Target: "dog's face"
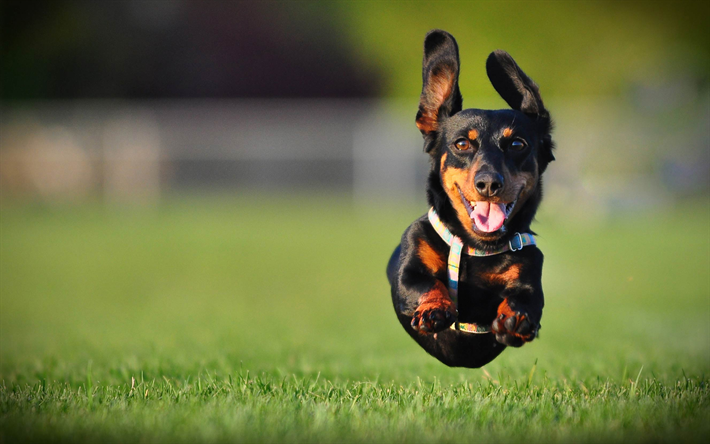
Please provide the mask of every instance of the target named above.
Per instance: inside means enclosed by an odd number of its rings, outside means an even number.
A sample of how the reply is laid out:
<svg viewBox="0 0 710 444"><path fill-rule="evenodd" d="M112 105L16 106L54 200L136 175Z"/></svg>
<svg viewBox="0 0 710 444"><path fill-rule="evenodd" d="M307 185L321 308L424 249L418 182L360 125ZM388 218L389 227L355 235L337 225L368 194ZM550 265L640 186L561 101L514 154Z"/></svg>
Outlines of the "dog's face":
<svg viewBox="0 0 710 444"><path fill-rule="evenodd" d="M441 130L439 173L443 188L461 223L471 236L487 240L495 240L505 232L508 219L512 220L536 188L539 178L537 151L538 142L534 127L525 116L518 112L505 110L495 111L465 110L446 120Z"/></svg>
<svg viewBox="0 0 710 444"><path fill-rule="evenodd" d="M487 64L488 75L495 88L513 109L507 110L485 110L473 109L461 110L462 98L458 88L458 48L452 36L436 29L426 36L423 74L424 82L416 123L425 138L425 149L433 158L428 190L430 204L436 208L443 220L455 229L456 233L475 247L486 248L508 239L513 232L527 230L541 198L540 176L552 159L551 121L540 97L537 87L522 71L507 53L498 50L489 56Z"/></svg>

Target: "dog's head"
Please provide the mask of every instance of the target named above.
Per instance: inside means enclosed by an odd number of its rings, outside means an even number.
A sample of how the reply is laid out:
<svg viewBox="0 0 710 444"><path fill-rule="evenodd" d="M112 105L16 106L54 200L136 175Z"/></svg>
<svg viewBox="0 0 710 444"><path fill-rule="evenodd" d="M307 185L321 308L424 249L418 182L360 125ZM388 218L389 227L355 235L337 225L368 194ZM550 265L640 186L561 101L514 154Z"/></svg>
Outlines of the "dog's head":
<svg viewBox="0 0 710 444"><path fill-rule="evenodd" d="M540 96L537 85L521 70L511 56L502 50L490 54L486 65L488 77L496 90L512 109L500 110L462 109L462 97L458 87L459 59L457 43L451 35L441 30L434 30L427 34L424 45L423 86L416 123L425 138L424 150L433 157L427 192L429 201L452 232L473 247L488 249L508 241L514 233L528 231L542 196L540 177L553 157L551 136L552 122Z"/></svg>

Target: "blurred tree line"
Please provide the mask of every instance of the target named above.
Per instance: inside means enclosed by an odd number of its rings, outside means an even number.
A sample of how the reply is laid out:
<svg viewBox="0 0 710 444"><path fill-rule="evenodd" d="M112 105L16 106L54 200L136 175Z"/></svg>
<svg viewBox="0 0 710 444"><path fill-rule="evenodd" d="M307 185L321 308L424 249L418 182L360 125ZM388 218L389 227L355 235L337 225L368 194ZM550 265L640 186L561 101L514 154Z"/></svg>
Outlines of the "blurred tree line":
<svg viewBox="0 0 710 444"><path fill-rule="evenodd" d="M2 2L2 22L0 29L2 44L2 95L3 99L83 98L287 97L358 97L375 95L381 82L376 71L357 66L341 30L331 18L332 13L326 4L309 6L290 2L277 5L264 2L181 0L98 1L93 0L22 0Z"/></svg>

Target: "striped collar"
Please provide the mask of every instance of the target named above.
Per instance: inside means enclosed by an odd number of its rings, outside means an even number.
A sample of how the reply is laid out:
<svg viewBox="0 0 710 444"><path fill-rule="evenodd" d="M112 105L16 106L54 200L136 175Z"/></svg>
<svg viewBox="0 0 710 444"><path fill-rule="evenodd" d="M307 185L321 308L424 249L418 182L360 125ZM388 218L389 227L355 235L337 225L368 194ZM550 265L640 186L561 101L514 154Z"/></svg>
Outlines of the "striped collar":
<svg viewBox="0 0 710 444"><path fill-rule="evenodd" d="M428 217L431 224L444 241L450 246L448 261L448 285L449 295L456 306L458 314L458 298L459 268L461 253L464 252L469 255L482 257L495 255L509 251L520 251L524 246L535 245L535 240L532 234L526 233L516 233L509 243L498 249L490 251L477 249L467 246L465 249L461 239L454 235L447 229L439 218L435 210L431 208L428 213ZM457 321L449 328L469 333L482 334L491 332L491 327L486 325L481 325L473 323L462 323Z"/></svg>
<svg viewBox="0 0 710 444"><path fill-rule="evenodd" d="M489 250L478 249L468 246L462 249L467 255L481 257L496 255L509 251L517 251L526 246L537 244L533 235L529 233L515 233L512 239L506 244L496 249ZM455 239L461 242L459 238L453 235L443 223L432 206L428 213L428 219L433 227L444 241L450 246Z"/></svg>

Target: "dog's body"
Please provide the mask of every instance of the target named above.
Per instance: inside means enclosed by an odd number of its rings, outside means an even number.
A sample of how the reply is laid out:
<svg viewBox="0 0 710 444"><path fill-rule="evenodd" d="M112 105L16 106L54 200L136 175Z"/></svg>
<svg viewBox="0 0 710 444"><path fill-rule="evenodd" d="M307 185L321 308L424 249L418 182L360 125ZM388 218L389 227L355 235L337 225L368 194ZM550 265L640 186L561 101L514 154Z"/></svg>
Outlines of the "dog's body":
<svg viewBox="0 0 710 444"><path fill-rule="evenodd" d="M493 85L513 110L462 110L462 98L458 87L459 65L458 47L453 37L444 31L435 30L427 34L424 47L423 88L416 122L425 139L424 147L432 161L427 187L427 198L436 215L419 217L405 232L387 267L395 311L406 331L429 353L449 366L479 367L491 361L504 350L506 345L519 346L534 339L538 333L544 302L541 281L543 254L534 244L511 251L499 252L530 231L530 225L542 197L540 177L552 159L551 121L534 82L527 77L508 54L502 51L493 52L487 60L487 73ZM496 254L479 257L462 253L458 267L458 288L456 302L452 298L450 246L432 222L437 215L443 226L466 247ZM462 331L458 326L465 322L489 333Z"/></svg>

